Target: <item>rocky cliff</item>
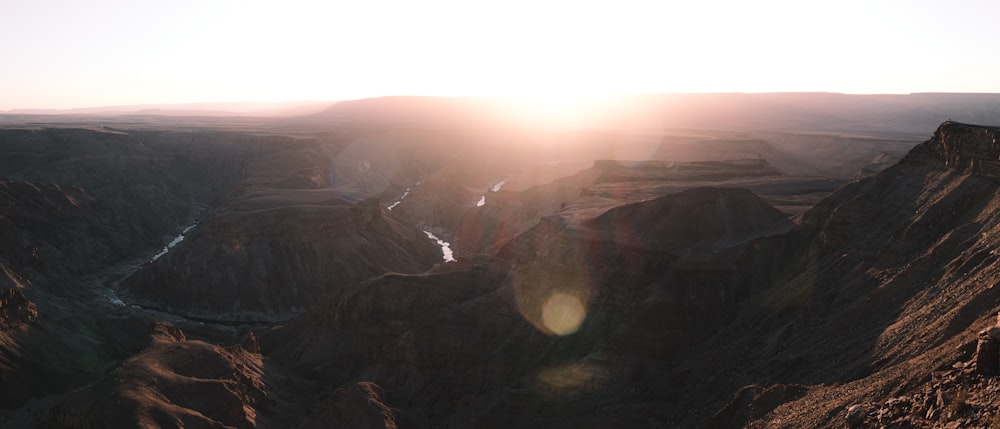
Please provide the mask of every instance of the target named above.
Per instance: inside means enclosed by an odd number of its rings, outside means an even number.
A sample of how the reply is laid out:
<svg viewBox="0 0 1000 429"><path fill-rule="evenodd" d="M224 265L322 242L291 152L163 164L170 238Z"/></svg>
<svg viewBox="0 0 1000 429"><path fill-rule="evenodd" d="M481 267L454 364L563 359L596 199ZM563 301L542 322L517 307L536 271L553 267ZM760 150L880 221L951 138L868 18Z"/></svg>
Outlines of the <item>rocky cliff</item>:
<svg viewBox="0 0 1000 429"><path fill-rule="evenodd" d="M987 425L994 402L984 396L959 401L954 398L964 379L969 391L979 384L956 374L969 365L979 331L993 322L999 296L994 284L1000 281L1000 262L994 251L1000 226L1000 186L989 166L997 158L992 148L995 128L946 122L925 142L912 150L900 163L875 176L844 187L803 215L800 229L782 239L764 241L748 262L757 267L751 299L727 330L729 335L715 337L693 350L679 367L700 375L712 371L731 375L701 378L692 391L696 397L727 386L776 386L795 382L798 396L758 403L756 414L733 420L729 411L721 412L710 422L720 428L779 422L776 427L841 427L846 423L878 426L921 427ZM727 408L754 406L753 395L735 394ZM722 349L726 356L741 355L739 371L719 357Z"/></svg>
<svg viewBox="0 0 1000 429"><path fill-rule="evenodd" d="M970 125L949 121L941 125L935 132L928 149L943 159L947 166L960 172L985 176L989 177L1000 178L1000 128Z"/></svg>

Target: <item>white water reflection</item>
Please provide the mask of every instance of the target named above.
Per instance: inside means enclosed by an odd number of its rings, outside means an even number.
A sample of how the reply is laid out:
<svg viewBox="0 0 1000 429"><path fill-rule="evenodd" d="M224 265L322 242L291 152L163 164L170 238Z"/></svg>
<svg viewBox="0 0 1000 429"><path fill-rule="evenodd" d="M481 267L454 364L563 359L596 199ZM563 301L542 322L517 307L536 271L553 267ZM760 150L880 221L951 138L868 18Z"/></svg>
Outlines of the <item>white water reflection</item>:
<svg viewBox="0 0 1000 429"><path fill-rule="evenodd" d="M401 203L410 193L412 189L418 187L422 185L422 181L418 181L411 187L407 187L402 195L397 199L388 205L386 209L390 211Z"/></svg>
<svg viewBox="0 0 1000 429"><path fill-rule="evenodd" d="M490 190L493 192L499 192L504 185L509 179L504 179L490 186ZM485 205L486 201L486 195L484 195L477 201L476 206L481 207Z"/></svg>
<svg viewBox="0 0 1000 429"><path fill-rule="evenodd" d="M390 211L397 206L409 195L411 188L407 187L403 194L395 201L386 207Z"/></svg>
<svg viewBox="0 0 1000 429"><path fill-rule="evenodd" d="M152 257L151 262L156 260L164 255L169 252L169 250L177 245L183 241L186 233L193 229L197 224L193 224L182 230L182 232L163 248L159 253Z"/></svg>
<svg viewBox="0 0 1000 429"><path fill-rule="evenodd" d="M435 240L442 250L443 258L445 262L455 262L456 260L450 247L450 243L440 239L432 233L428 231L423 231L430 239Z"/></svg>

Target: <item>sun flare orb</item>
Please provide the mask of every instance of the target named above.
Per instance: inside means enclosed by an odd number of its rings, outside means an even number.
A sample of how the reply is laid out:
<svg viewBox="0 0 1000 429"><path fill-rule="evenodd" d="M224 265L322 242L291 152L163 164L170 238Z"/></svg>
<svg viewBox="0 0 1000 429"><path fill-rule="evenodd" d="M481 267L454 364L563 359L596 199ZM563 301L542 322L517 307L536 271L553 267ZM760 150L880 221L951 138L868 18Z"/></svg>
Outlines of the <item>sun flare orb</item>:
<svg viewBox="0 0 1000 429"><path fill-rule="evenodd" d="M545 327L555 334L562 336L574 333L578 330L586 315L586 310L583 304L579 298L572 295L561 293L554 293L545 303L542 309L542 320Z"/></svg>

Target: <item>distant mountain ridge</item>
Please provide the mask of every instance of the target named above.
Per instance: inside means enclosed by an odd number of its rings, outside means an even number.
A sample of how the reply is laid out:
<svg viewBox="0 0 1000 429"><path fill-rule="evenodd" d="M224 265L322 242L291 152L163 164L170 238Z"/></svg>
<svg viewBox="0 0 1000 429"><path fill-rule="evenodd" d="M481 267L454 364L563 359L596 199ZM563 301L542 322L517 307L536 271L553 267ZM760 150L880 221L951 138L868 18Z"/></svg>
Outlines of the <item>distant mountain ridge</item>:
<svg viewBox="0 0 1000 429"><path fill-rule="evenodd" d="M309 114L323 109L336 101L287 101L285 102L211 102L117 105L59 109L15 109L0 111L0 115L7 114L30 115L95 115L106 116L129 115L184 116L230 116L234 115L289 116Z"/></svg>
<svg viewBox="0 0 1000 429"><path fill-rule="evenodd" d="M935 125L950 120L972 123L990 123L1000 116L1000 94L933 93L868 95L831 93L707 93L703 94L645 94L610 96L583 114L600 119L584 122L584 126L595 128L626 128L634 126L637 118L655 124L656 131L661 127L767 131L774 130L848 133L852 132L891 137L923 137L933 132ZM516 122L518 117L497 97L423 97L410 96L372 98L339 102L322 112L300 118L305 123L328 121L339 123L355 121L372 124L391 124L415 126L478 125Z"/></svg>

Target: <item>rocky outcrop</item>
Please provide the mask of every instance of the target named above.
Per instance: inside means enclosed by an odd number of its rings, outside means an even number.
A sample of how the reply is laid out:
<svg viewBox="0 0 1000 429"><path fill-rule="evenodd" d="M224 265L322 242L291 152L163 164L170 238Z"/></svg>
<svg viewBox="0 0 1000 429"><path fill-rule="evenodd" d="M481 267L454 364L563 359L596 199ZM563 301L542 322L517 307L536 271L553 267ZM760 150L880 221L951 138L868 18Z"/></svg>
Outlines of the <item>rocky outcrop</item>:
<svg viewBox="0 0 1000 429"><path fill-rule="evenodd" d="M893 427L910 428L940 428L993 427L1000 421L997 417L1000 407L995 398L1000 392L1000 388L994 377L985 378L975 373L971 366L935 371L927 385L903 395L895 396L880 402L867 402L849 405L843 414L843 418L849 428Z"/></svg>
<svg viewBox="0 0 1000 429"><path fill-rule="evenodd" d="M991 127L970 125L949 121L944 123L936 130L932 139L926 144L930 150L942 158L947 166L965 174L974 174L996 178L1000 178L1000 127Z"/></svg>
<svg viewBox="0 0 1000 429"><path fill-rule="evenodd" d="M793 226L786 216L746 189L708 188L694 188L648 201L612 208L589 223L588 227L595 229L601 238L614 241L622 245L656 251L679 253L679 249L691 249L728 248L763 236L780 234L789 231Z"/></svg>
<svg viewBox="0 0 1000 429"><path fill-rule="evenodd" d="M267 395L263 375L263 364L261 356L240 346L222 347L197 340L189 340L176 328L161 323L154 327L150 344L146 349L123 362L105 377L90 386L72 393L50 411L45 427L60 428L149 427L218 427L253 428L258 426L258 409L265 404Z"/></svg>
<svg viewBox="0 0 1000 429"><path fill-rule="evenodd" d="M981 331L979 334L977 346L975 353L974 363L976 372L983 375L992 376L1000 374L1000 327L994 327L989 329Z"/></svg>

